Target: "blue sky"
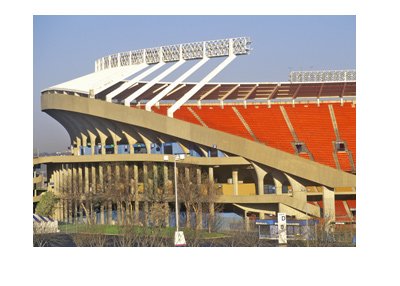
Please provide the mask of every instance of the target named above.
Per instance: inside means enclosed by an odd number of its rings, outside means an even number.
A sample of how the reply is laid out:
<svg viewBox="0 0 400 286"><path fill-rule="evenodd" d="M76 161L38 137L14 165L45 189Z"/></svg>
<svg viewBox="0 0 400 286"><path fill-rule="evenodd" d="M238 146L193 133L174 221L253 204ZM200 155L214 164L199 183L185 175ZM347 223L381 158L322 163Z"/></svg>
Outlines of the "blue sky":
<svg viewBox="0 0 400 286"><path fill-rule="evenodd" d="M252 50L250 55L238 58L216 77L212 81L241 81L245 82L268 81L287 81L289 70L356 69L356 16L350 16L33 16L33 149L37 148L42 152L63 151L69 144L69 136L63 127L48 115L40 111L40 91L50 86L64 82L94 71L94 62L97 58L117 52L182 43L242 36L249 36L252 40Z"/></svg>

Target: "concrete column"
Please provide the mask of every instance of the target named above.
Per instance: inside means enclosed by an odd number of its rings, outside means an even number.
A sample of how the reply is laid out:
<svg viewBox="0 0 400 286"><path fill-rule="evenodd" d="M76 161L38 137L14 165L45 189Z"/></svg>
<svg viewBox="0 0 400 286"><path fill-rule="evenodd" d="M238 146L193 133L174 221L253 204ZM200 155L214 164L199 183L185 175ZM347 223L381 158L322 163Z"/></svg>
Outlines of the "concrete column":
<svg viewBox="0 0 400 286"><path fill-rule="evenodd" d="M325 221L335 221L335 194L333 190L327 188L327 187L324 186L322 187L323 191L323 213Z"/></svg>
<svg viewBox="0 0 400 286"><path fill-rule="evenodd" d="M134 163L133 168L133 175L134 183L133 188L134 186L132 194L134 194L134 192L138 193L138 186L139 176L138 167L137 163Z"/></svg>
<svg viewBox="0 0 400 286"><path fill-rule="evenodd" d="M112 202L113 201L109 200L107 202L107 224L112 224Z"/></svg>
<svg viewBox="0 0 400 286"><path fill-rule="evenodd" d="M154 163L153 166L153 183L154 189L155 191L158 187L158 178L159 178L158 174L158 170L157 163Z"/></svg>
<svg viewBox="0 0 400 286"><path fill-rule="evenodd" d="M143 162L143 183L144 185L148 184L148 167L147 163Z"/></svg>
<svg viewBox="0 0 400 286"><path fill-rule="evenodd" d="M121 139L117 134L110 129L108 128L109 133L110 131L111 136L114 146L114 154L118 154L118 144Z"/></svg>
<svg viewBox="0 0 400 286"><path fill-rule="evenodd" d="M190 178L190 171L189 167L185 166L184 169L185 174L185 178L189 180Z"/></svg>
<svg viewBox="0 0 400 286"><path fill-rule="evenodd" d="M276 175L274 174L273 173L273 178L275 185L276 194L278 195L282 195L282 182L274 176Z"/></svg>
<svg viewBox="0 0 400 286"><path fill-rule="evenodd" d="M89 193L89 178L90 174L89 173L89 169L88 164L84 164L84 192L85 194Z"/></svg>
<svg viewBox="0 0 400 286"><path fill-rule="evenodd" d="M122 213L121 204L118 200L117 203L117 223L118 225L122 225Z"/></svg>
<svg viewBox="0 0 400 286"><path fill-rule="evenodd" d="M73 165L72 170L72 187L74 194L74 203L73 201L74 207L74 221L76 221L76 219L78 216L78 208L79 196L78 183L77 185L78 180L77 169L76 165Z"/></svg>
<svg viewBox="0 0 400 286"><path fill-rule="evenodd" d="M233 187L233 192L236 197L238 194L238 169L234 168L236 169L233 169L232 173Z"/></svg>
<svg viewBox="0 0 400 286"><path fill-rule="evenodd" d="M106 150L105 149L107 136L103 133L100 130L96 129L99 135L101 144L101 154L104 155L106 154Z"/></svg>
<svg viewBox="0 0 400 286"><path fill-rule="evenodd" d="M96 138L97 136L90 131L88 130L89 135L90 139L91 147L91 155L95 155Z"/></svg>
<svg viewBox="0 0 400 286"><path fill-rule="evenodd" d="M105 210L104 206L104 203L101 203L100 208L100 222L103 226L105 223L105 215L104 208Z"/></svg>
<svg viewBox="0 0 400 286"><path fill-rule="evenodd" d="M104 165L98 164L98 173L99 175L98 180L97 191L100 192L104 192L104 178L103 171L104 173L103 166Z"/></svg>
<svg viewBox="0 0 400 286"><path fill-rule="evenodd" d="M143 209L144 215L144 220L143 224L144 226L148 226L149 212L149 203L146 201L144 201L144 202L143 206L144 205Z"/></svg>
<svg viewBox="0 0 400 286"><path fill-rule="evenodd" d="M57 196L60 196L60 170L57 170L55 174L55 192ZM56 219L61 221L61 205L59 201L57 204L56 215L57 215Z"/></svg>
<svg viewBox="0 0 400 286"><path fill-rule="evenodd" d="M92 192L95 193L97 192L97 179L96 168L94 163L92 163L91 166L91 182Z"/></svg>
<svg viewBox="0 0 400 286"><path fill-rule="evenodd" d="M70 223L74 222L72 220L73 207L72 203L73 203L71 198L73 195L72 178L72 165L70 164L68 164L67 173L68 183L68 191L70 195L70 199L67 200L68 208L68 222Z"/></svg>
<svg viewBox="0 0 400 286"><path fill-rule="evenodd" d="M256 184L257 190L257 194L259 195L263 195L264 193L264 179L268 172L264 169L262 168L258 165L253 162L252 161L252 166L253 166L256 173L257 181L257 186Z"/></svg>
<svg viewBox="0 0 400 286"><path fill-rule="evenodd" d="M83 173L82 164L78 164L78 189L80 194L82 194L84 192L83 187Z"/></svg>
<svg viewBox="0 0 400 286"><path fill-rule="evenodd" d="M63 190L64 196L67 196L68 194L67 175L67 171L66 164L63 164L63 174L62 178L63 182ZM64 198L63 201L63 218L64 222L68 222L68 208L67 199Z"/></svg>
<svg viewBox="0 0 400 286"><path fill-rule="evenodd" d="M82 138L76 137L76 148L74 148L73 152L74 156L78 156L80 155L81 139Z"/></svg>
<svg viewBox="0 0 400 286"><path fill-rule="evenodd" d="M168 198L170 195L168 188L168 166L165 162L163 165L163 187L165 196ZM169 215L170 213L168 201L164 203L165 213L165 226L168 227L169 227Z"/></svg>
<svg viewBox="0 0 400 286"><path fill-rule="evenodd" d="M203 228L203 224L202 223L203 219L202 210L202 202L198 202L198 213L196 219L196 229L200 230L201 229ZM197 167L196 170L196 183L199 189L200 187L201 189L201 168Z"/></svg>
<svg viewBox="0 0 400 286"><path fill-rule="evenodd" d="M307 202L307 190L305 186L297 179L296 179L291 175L284 173L284 175L288 178L289 182L291 185L292 189L292 193L293 197L297 199L302 201L303 203Z"/></svg>
<svg viewBox="0 0 400 286"><path fill-rule="evenodd" d="M133 175L134 183L133 188L134 204L134 225L138 225L139 223L139 207L138 188L138 184L139 176L138 167L137 163L134 163L133 168Z"/></svg>
<svg viewBox="0 0 400 286"><path fill-rule="evenodd" d="M214 168L212 167L210 167L208 168L209 172L209 180L210 182L214 182Z"/></svg>
<svg viewBox="0 0 400 286"><path fill-rule="evenodd" d="M136 144L137 140L130 135L125 131L122 131L122 132L125 136L128 142L129 146L129 152L130 154L134 154L134 149L133 145Z"/></svg>
<svg viewBox="0 0 400 286"><path fill-rule="evenodd" d="M81 133L81 139L82 141L81 140L82 146L88 147L87 146L87 136L83 133L81 131L80 135Z"/></svg>
<svg viewBox="0 0 400 286"><path fill-rule="evenodd" d="M246 211L244 211L244 216L245 226L245 230L248 231L250 230L250 221L248 215L247 217L248 212Z"/></svg>

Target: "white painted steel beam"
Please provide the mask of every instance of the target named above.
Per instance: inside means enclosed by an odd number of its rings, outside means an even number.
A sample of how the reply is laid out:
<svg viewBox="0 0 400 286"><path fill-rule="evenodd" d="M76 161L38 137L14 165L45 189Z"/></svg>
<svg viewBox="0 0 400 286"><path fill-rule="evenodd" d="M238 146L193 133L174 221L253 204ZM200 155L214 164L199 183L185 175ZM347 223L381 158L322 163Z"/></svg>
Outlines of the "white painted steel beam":
<svg viewBox="0 0 400 286"><path fill-rule="evenodd" d="M127 97L124 101L125 106L130 106L131 101L132 101L138 97L157 83L164 78L174 71L186 61L184 60L180 60L174 64L162 73L153 79L138 90L133 93ZM157 66L161 64L164 66L165 62L161 62L156 65Z"/></svg>
<svg viewBox="0 0 400 286"><path fill-rule="evenodd" d="M145 77L149 74L159 68L155 66L138 75L132 79L121 85L120 87L106 95L106 100L107 102L111 102L114 97L120 93L124 91ZM142 70L149 65L145 64L140 64L136 70L130 76Z"/></svg>
<svg viewBox="0 0 400 286"><path fill-rule="evenodd" d="M236 55L232 54L225 59L225 60L212 71L197 84L182 97L173 105L167 110L167 114L169 117L173 117L174 112L178 109L197 92L207 83L220 72L230 63L236 58Z"/></svg>
<svg viewBox="0 0 400 286"><path fill-rule="evenodd" d="M210 59L208 58L204 58L200 61L181 76L172 83L165 89L160 93L153 98L147 103L145 107L147 111L151 111L151 107L153 106L164 97L177 86L180 84L187 78L202 66Z"/></svg>

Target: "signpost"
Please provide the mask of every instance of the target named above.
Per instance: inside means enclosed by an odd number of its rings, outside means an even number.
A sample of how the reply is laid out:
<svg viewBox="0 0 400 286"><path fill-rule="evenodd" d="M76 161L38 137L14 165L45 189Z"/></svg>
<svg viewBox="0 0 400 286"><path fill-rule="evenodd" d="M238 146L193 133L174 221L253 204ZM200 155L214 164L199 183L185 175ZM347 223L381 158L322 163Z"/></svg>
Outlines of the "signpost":
<svg viewBox="0 0 400 286"><path fill-rule="evenodd" d="M279 244L287 244L287 240L286 223L286 214L284 213L278 213L278 222L277 220L278 226L278 240Z"/></svg>

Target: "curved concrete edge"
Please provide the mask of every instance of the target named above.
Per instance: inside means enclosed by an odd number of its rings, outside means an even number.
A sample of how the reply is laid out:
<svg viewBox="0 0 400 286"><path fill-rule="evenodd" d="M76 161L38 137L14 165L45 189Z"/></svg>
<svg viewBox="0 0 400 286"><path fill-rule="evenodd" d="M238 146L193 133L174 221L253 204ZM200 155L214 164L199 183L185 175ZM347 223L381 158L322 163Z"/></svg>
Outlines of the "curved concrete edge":
<svg viewBox="0 0 400 286"><path fill-rule="evenodd" d="M42 111L51 110L60 110L82 114L89 116L102 118L144 128L209 147L216 145L219 150L240 156L252 161L268 166L307 180L329 187L356 187L356 176L297 156L274 148L233 135L223 132L190 123L151 112L110 103L98 100L60 94L43 94L41 98Z"/></svg>
<svg viewBox="0 0 400 286"><path fill-rule="evenodd" d="M81 163L116 162L165 162L174 163L174 156L170 155L150 154L108 154L106 155L93 155L71 156L53 156L41 157L33 159L33 164L35 165L39 164L58 163ZM219 158L215 157L186 157L184 161L185 164L200 165L204 166L227 165L250 165L250 162L241 157L223 157ZM168 156L168 160L164 160L164 156Z"/></svg>

